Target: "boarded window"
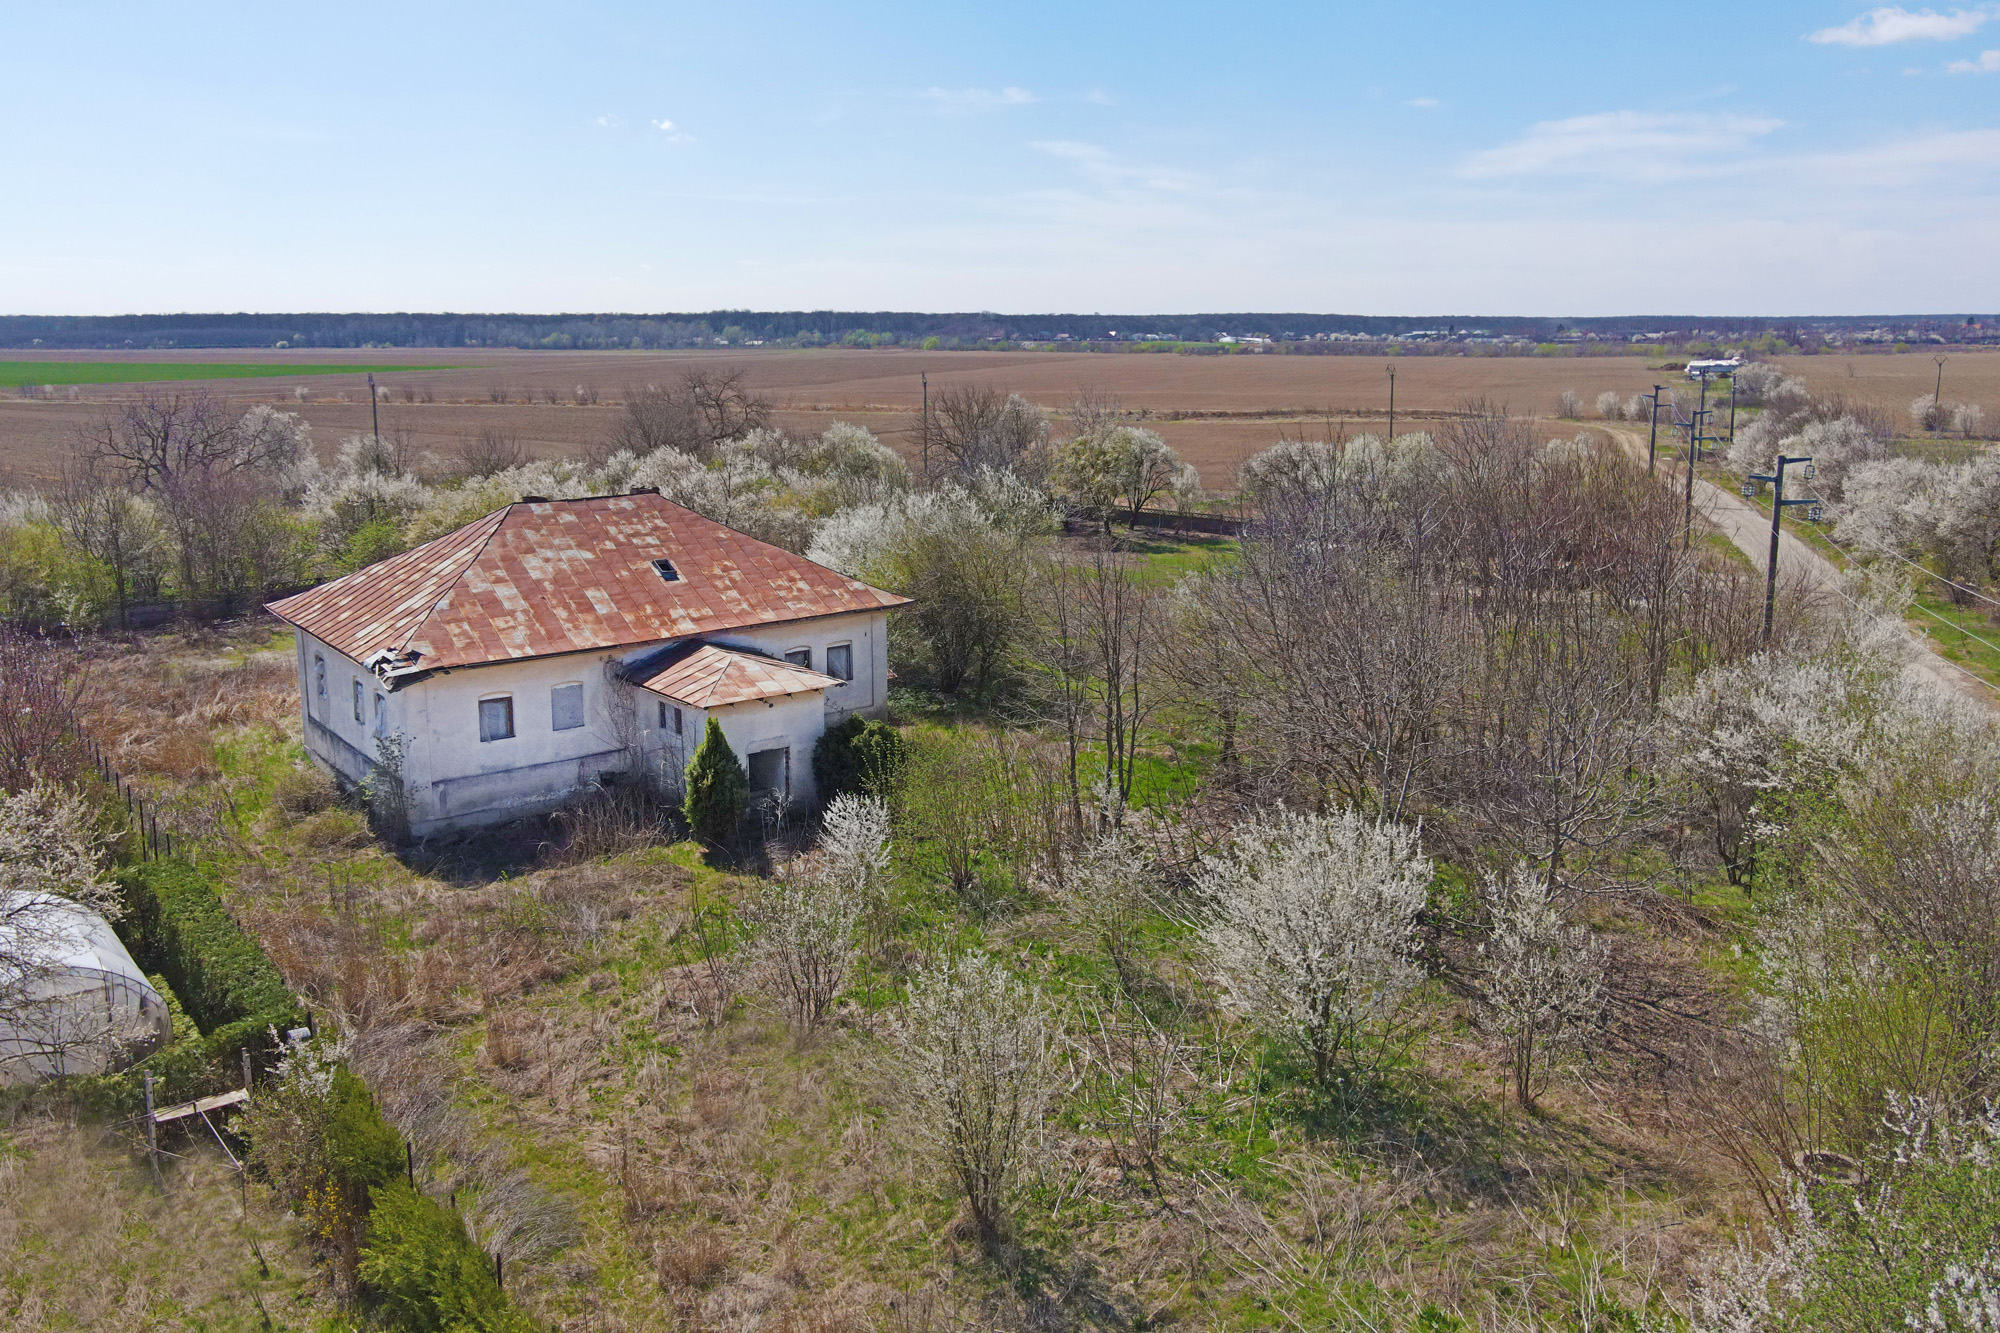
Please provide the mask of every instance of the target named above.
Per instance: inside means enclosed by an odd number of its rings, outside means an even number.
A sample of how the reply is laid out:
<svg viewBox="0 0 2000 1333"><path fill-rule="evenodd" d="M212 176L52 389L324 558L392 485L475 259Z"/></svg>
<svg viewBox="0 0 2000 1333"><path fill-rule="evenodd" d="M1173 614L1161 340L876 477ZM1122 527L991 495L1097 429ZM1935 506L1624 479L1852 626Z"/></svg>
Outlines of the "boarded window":
<svg viewBox="0 0 2000 1333"><path fill-rule="evenodd" d="M826 674L843 681L851 681L853 677L853 652L851 644L839 644L828 647L826 654Z"/></svg>
<svg viewBox="0 0 2000 1333"><path fill-rule="evenodd" d="M784 653L784 660L794 665L810 670L812 664L810 648L801 648Z"/></svg>
<svg viewBox="0 0 2000 1333"><path fill-rule="evenodd" d="M324 656L316 655L314 659L315 667L315 690L317 695L321 700L325 700L328 694Z"/></svg>
<svg viewBox="0 0 2000 1333"><path fill-rule="evenodd" d="M582 683L570 683L556 686L551 693L551 730L560 731L579 728L584 725L584 692Z"/></svg>
<svg viewBox="0 0 2000 1333"><path fill-rule="evenodd" d="M513 709L513 701L510 696L479 700L480 738L482 742L511 738L515 735Z"/></svg>
<svg viewBox="0 0 2000 1333"><path fill-rule="evenodd" d="M364 708L365 690L361 680L355 679L352 683L352 695L353 717L357 723L365 722Z"/></svg>

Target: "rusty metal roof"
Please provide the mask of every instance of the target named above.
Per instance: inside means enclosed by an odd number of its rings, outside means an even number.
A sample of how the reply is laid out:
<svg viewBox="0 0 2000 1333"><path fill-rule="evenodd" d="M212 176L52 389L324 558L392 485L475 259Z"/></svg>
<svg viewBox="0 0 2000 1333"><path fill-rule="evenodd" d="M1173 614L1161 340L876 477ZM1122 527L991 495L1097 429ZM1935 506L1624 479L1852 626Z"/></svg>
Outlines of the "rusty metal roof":
<svg viewBox="0 0 2000 1333"><path fill-rule="evenodd" d="M515 503L443 537L269 606L271 612L364 664L385 651L403 668L439 669L593 649L623 647L753 626L899 606L908 601L719 524L649 492L618 496ZM677 578L669 581L654 564L667 560Z"/></svg>
<svg viewBox="0 0 2000 1333"><path fill-rule="evenodd" d="M703 643L675 653L645 676L632 678L639 686L694 708L703 709L817 691L841 683L837 678L758 654Z"/></svg>

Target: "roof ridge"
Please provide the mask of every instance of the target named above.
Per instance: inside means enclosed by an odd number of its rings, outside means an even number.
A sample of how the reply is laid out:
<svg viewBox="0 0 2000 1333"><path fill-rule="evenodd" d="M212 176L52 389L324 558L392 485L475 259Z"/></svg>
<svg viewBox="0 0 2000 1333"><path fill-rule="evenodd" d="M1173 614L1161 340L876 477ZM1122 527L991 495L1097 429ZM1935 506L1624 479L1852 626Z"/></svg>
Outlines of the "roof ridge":
<svg viewBox="0 0 2000 1333"><path fill-rule="evenodd" d="M484 553L507 516L519 502L510 502L469 526L484 522L491 525L476 547L468 547L469 553L445 583L439 595L432 598L430 606L395 645L396 656L404 656L416 635L438 610L438 601L443 600ZM440 542L447 540L461 529L456 529L433 540ZM422 550L421 546L411 550Z"/></svg>

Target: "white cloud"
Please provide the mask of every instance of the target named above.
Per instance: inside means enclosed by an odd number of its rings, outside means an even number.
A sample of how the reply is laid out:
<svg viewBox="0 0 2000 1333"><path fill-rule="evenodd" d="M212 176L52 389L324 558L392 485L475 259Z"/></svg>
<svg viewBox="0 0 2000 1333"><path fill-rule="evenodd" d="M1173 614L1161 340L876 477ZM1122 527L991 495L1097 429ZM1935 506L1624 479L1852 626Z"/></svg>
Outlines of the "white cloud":
<svg viewBox="0 0 2000 1333"><path fill-rule="evenodd" d="M654 129L659 132L667 139L674 142L691 142L693 137L681 129L672 121L668 119L654 119L649 122Z"/></svg>
<svg viewBox="0 0 2000 1333"><path fill-rule="evenodd" d="M1767 117L1681 113L1648 113L1629 110L1594 114L1537 123L1516 141L1470 155L1457 173L1464 178L1487 179L1549 175L1593 176L1643 180L1678 179L1727 171L1726 159L1742 153L1756 139L1779 128L1783 122Z"/></svg>
<svg viewBox="0 0 2000 1333"><path fill-rule="evenodd" d="M1414 98L1408 99L1406 105L1416 108L1427 109L1438 108L1441 104L1437 97L1421 96Z"/></svg>
<svg viewBox="0 0 2000 1333"><path fill-rule="evenodd" d="M1986 6L1941 13L1928 9L1910 11L1897 6L1883 6L1859 15L1846 24L1815 31L1807 39L1816 43L1863 47L1879 46L1917 40L1951 40L1969 35L1994 17L1994 7Z"/></svg>
<svg viewBox="0 0 2000 1333"><path fill-rule="evenodd" d="M622 128L625 123L621 117L614 113L608 113L598 116L595 123L600 127L611 129Z"/></svg>
<svg viewBox="0 0 2000 1333"><path fill-rule="evenodd" d="M1947 72L1955 74L2000 73L2000 49L1985 50L1976 60L1961 60L1952 62L1947 65Z"/></svg>
<svg viewBox="0 0 2000 1333"><path fill-rule="evenodd" d="M979 88L949 89L934 86L921 92L919 96L942 112L955 113L980 112L1033 104L1042 99L1029 90L1016 86L1009 86L998 90Z"/></svg>
<svg viewBox="0 0 2000 1333"><path fill-rule="evenodd" d="M1033 141L1030 146L1035 150L1067 162L1099 187L1131 190L1184 191L1194 187L1195 179L1187 173L1174 169L1133 164L1123 161L1102 147L1070 140Z"/></svg>

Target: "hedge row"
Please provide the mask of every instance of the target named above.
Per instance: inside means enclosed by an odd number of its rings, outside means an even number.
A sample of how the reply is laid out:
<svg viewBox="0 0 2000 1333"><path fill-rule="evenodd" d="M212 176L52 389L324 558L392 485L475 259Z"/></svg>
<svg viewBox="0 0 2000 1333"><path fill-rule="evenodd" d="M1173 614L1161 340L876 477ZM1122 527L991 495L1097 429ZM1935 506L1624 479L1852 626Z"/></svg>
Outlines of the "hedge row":
<svg viewBox="0 0 2000 1333"><path fill-rule="evenodd" d="M391 1327L413 1333L530 1333L538 1326L506 1298L488 1258L474 1245L457 1213L398 1179L375 1189L359 1269L360 1278L378 1302L380 1313Z"/></svg>
<svg viewBox="0 0 2000 1333"><path fill-rule="evenodd" d="M210 1081L236 1081L241 1050L264 1051L272 1028L281 1033L304 1024L306 1015L261 947L241 931L222 903L210 878L199 868L178 858L122 866L115 872L126 910L117 927L125 944L145 971L162 975L201 1036L198 1042L177 1041L128 1072L127 1083L136 1086L136 1074L153 1073L158 1097L171 1102L199 1094Z"/></svg>

